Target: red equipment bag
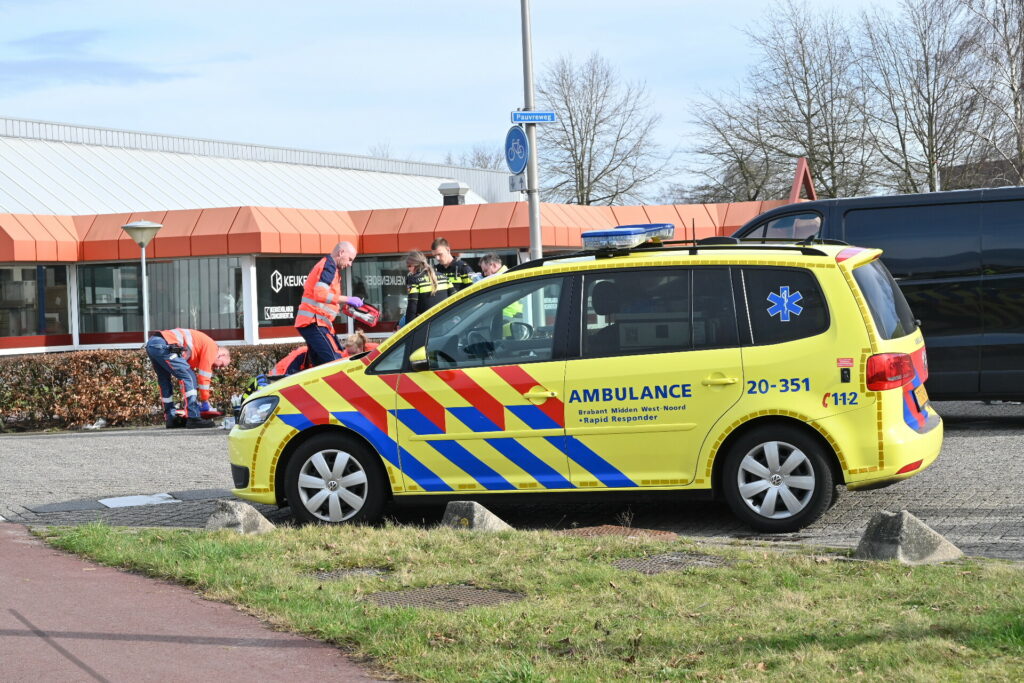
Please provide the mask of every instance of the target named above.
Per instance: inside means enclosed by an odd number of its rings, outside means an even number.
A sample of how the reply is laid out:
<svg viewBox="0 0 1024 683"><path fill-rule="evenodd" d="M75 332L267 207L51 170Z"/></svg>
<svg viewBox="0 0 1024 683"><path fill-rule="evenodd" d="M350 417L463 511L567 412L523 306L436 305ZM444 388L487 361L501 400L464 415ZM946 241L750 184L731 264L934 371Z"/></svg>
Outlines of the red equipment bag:
<svg viewBox="0 0 1024 683"><path fill-rule="evenodd" d="M381 315L379 310L373 306L365 303L361 306L357 308L352 307L347 303L342 306L341 312L368 327L375 327L378 323Z"/></svg>

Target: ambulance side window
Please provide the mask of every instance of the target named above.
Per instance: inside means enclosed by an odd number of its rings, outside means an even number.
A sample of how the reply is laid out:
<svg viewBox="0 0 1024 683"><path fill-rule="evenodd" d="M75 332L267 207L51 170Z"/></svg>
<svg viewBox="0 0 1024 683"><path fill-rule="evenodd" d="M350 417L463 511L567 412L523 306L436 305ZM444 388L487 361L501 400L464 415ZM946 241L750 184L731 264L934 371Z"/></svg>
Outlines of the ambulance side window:
<svg viewBox="0 0 1024 683"><path fill-rule="evenodd" d="M736 347L739 343L739 339L730 272L725 268L693 268L693 349L704 349Z"/></svg>
<svg viewBox="0 0 1024 683"><path fill-rule="evenodd" d="M689 269L623 270L589 274L584 279L583 357L588 358L673 352L688 350L691 346L692 325L690 312L691 273Z"/></svg>
<svg viewBox="0 0 1024 683"><path fill-rule="evenodd" d="M402 342L388 351L373 367L373 374L389 374L401 372L403 368L405 359L407 342Z"/></svg>
<svg viewBox="0 0 1024 683"><path fill-rule="evenodd" d="M527 280L488 288L437 315L430 321L426 344L427 359L430 370L531 363L555 359L556 326L560 301L565 290L563 276Z"/></svg>
<svg viewBox="0 0 1024 683"><path fill-rule="evenodd" d="M825 299L814 275L805 269L795 268L767 268L748 267L743 269L742 274L754 345L774 344L817 335L827 330L830 323L829 313Z"/></svg>
<svg viewBox="0 0 1024 683"><path fill-rule="evenodd" d="M588 274L584 281L583 356L587 358L680 352L695 349L732 347L738 344L738 337L729 270L725 268L699 268L668 268L634 269Z"/></svg>

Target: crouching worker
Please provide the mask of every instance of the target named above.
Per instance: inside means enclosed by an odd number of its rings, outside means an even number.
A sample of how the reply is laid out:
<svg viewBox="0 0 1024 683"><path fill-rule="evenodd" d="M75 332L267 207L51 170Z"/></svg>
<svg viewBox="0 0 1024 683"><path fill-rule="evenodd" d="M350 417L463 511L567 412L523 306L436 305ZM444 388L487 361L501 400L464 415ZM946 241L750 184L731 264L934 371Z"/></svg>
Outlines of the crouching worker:
<svg viewBox="0 0 1024 683"><path fill-rule="evenodd" d="M157 375L163 403L166 427L207 428L216 426L213 421L201 417L201 412L209 410L210 386L214 370L224 368L230 364L229 349L220 347L212 338L198 330L177 328L163 331L151 337L145 347ZM187 417L183 425L176 419L174 403L174 390L175 382L173 377L184 382L184 401Z"/></svg>

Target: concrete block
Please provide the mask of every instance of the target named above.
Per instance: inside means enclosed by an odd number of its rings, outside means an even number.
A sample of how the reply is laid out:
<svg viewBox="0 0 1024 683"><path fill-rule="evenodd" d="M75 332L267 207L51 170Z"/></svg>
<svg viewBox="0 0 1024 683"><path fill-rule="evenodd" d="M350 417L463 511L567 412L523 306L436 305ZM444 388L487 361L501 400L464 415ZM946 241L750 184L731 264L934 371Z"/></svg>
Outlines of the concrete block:
<svg viewBox="0 0 1024 683"><path fill-rule="evenodd" d="M478 503L470 501L450 501L447 505L441 524L442 526L479 531L497 531L514 530L512 527Z"/></svg>
<svg viewBox="0 0 1024 683"><path fill-rule="evenodd" d="M874 514L854 554L854 558L870 560L895 560L905 565L935 564L955 560L963 556L962 551L905 509L895 514L884 510Z"/></svg>
<svg viewBox="0 0 1024 683"><path fill-rule="evenodd" d="M251 505L236 500L218 500L215 512L208 518L205 528L210 531L224 529L244 534L258 534L267 532L275 529L275 525L265 518Z"/></svg>

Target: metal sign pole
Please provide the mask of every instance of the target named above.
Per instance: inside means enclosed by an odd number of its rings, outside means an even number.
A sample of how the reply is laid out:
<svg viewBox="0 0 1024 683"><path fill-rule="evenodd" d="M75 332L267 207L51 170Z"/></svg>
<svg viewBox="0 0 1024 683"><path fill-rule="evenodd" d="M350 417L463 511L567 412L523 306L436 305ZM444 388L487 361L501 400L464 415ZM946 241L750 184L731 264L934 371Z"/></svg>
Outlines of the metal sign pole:
<svg viewBox="0 0 1024 683"><path fill-rule="evenodd" d="M148 291L148 285L146 267L146 246L141 246L141 270L143 305L144 342L148 342L149 328L149 314Z"/></svg>
<svg viewBox="0 0 1024 683"><path fill-rule="evenodd" d="M543 257L539 201L539 191L536 136L536 123L525 123L525 130L528 141L527 191L530 229L530 255L533 260ZM532 111L535 105L534 98L533 67L529 0L521 0L522 31L525 111Z"/></svg>

